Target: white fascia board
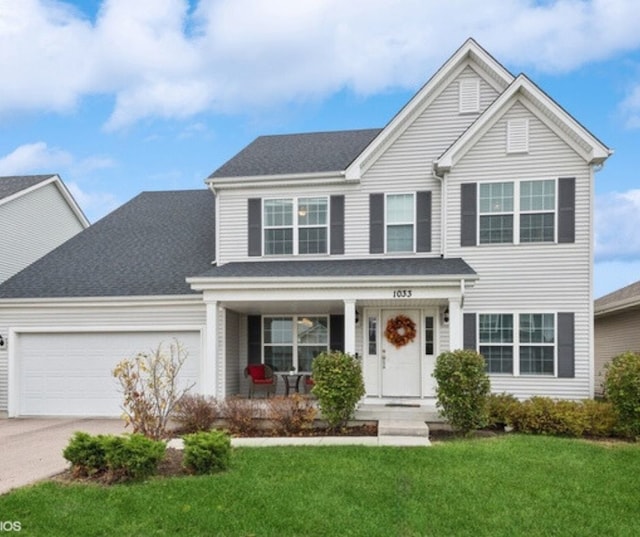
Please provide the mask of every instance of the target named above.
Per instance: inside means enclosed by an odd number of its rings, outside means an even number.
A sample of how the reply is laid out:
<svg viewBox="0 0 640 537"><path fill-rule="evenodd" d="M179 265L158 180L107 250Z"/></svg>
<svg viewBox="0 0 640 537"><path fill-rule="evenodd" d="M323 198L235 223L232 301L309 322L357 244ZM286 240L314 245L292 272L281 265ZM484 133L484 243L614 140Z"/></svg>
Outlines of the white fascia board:
<svg viewBox="0 0 640 537"><path fill-rule="evenodd" d="M400 284L410 284L424 288L442 286L460 285L462 279L471 286L478 279L477 275L463 274L465 275L441 275L427 276L423 275L403 276L366 276L340 277L320 277L316 278L304 277L208 278L188 278L187 281L195 291L231 290L240 288L244 290L249 289L257 290L278 289L352 289L377 287L386 288Z"/></svg>
<svg viewBox="0 0 640 537"><path fill-rule="evenodd" d="M176 305L176 304L187 305L197 305L202 304L202 299L201 295L150 295L148 296L79 297L39 298L0 298L0 309L17 307L34 308L69 308L81 306L118 307Z"/></svg>
<svg viewBox="0 0 640 537"><path fill-rule="evenodd" d="M28 188L19 191L10 196L4 198L0 201L0 205L8 203L43 187L54 182L58 176L53 174L46 179L44 179Z"/></svg>
<svg viewBox="0 0 640 537"><path fill-rule="evenodd" d="M434 168L438 174L447 173L486 132L495 124L517 99L558 135L590 164L600 164L613 153L525 76L521 73L515 80L456 141L435 161ZM592 148L588 154L551 121L545 118L543 114L536 113L534 104L527 106L527 101L535 102L537 106L546 109L588 145Z"/></svg>
<svg viewBox="0 0 640 537"><path fill-rule="evenodd" d="M215 178L209 178L205 182L209 187L215 191L222 190L245 189L272 187L289 187L299 184L302 186L319 185L329 185L353 183L359 181L347 180L343 171L337 171L333 172L324 172L300 174L286 174L243 177Z"/></svg>
<svg viewBox="0 0 640 537"><path fill-rule="evenodd" d="M446 86L446 82L453 79L469 65L474 64L490 75L484 79L497 91L502 92L514 79L513 75L507 70L470 37L443 65L396 115L346 170L346 176L351 179L360 178L366 169L365 163L375 155L383 153L430 104L440 93L439 88Z"/></svg>

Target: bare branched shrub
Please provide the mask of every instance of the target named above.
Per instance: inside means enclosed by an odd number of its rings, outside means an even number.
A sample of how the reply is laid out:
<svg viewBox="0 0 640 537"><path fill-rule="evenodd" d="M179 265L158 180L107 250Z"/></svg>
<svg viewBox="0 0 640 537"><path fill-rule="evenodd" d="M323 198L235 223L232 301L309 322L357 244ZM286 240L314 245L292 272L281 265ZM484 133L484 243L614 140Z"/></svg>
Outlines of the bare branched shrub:
<svg viewBox="0 0 640 537"><path fill-rule="evenodd" d="M148 353L138 353L135 357L125 359L118 363L112 373L119 383L124 397L122 408L124 412L123 416L127 426L131 425L134 433L140 433L149 438L157 440L166 437L169 420L176 406L194 384L184 387L180 387L179 374L188 357L188 353L180 342L176 340L165 347L162 343L154 350Z"/></svg>
<svg viewBox="0 0 640 537"><path fill-rule="evenodd" d="M278 434L290 435L299 433L303 430L311 427L315 418L317 411L313 402L299 394L296 393L291 396L285 397L280 396L271 398L267 400L267 406L265 418L271 421L274 427L274 432Z"/></svg>
<svg viewBox="0 0 640 537"><path fill-rule="evenodd" d="M254 417L258 417L258 409L253 399L246 399L239 397L230 397L221 402L222 414L226 421L228 430L231 434L247 436L253 434L258 426Z"/></svg>
<svg viewBox="0 0 640 537"><path fill-rule="evenodd" d="M192 433L204 431L210 431L213 427L216 421L223 417L223 410L218 402L214 397L206 396L199 394L186 394L180 401L175 410L173 415L173 419L179 426L180 433Z"/></svg>

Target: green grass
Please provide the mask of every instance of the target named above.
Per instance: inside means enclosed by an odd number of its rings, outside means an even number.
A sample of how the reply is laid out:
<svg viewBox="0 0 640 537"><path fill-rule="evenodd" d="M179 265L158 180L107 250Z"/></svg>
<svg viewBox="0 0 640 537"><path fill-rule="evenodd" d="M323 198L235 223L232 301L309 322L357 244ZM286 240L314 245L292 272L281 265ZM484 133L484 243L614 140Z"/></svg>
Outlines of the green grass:
<svg viewBox="0 0 640 537"><path fill-rule="evenodd" d="M214 476L151 480L145 483L110 487L44 483L0 497L0 521L15 520L22 522L22 535L73 536L123 535L254 536L438 536L593 535L637 535L640 527L640 445L603 446L576 440L511 435L494 439L448 442L429 448L380 448L346 447L238 449L233 453L231 470Z"/></svg>

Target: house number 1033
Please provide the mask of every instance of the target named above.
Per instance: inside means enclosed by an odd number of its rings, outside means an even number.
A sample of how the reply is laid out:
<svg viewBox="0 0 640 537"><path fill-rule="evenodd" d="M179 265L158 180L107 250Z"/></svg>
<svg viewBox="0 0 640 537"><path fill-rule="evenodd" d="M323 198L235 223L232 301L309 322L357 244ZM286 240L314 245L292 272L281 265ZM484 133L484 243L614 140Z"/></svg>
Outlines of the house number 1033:
<svg viewBox="0 0 640 537"><path fill-rule="evenodd" d="M408 289L399 289L393 291L393 297L396 298L410 298L412 295L412 290Z"/></svg>

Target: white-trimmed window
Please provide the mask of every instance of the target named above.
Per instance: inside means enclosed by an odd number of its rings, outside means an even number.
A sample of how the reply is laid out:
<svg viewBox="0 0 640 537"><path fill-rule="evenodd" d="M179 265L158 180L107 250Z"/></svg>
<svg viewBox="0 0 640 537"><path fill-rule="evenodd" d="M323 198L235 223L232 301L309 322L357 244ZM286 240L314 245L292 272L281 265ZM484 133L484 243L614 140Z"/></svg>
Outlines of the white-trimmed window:
<svg viewBox="0 0 640 537"><path fill-rule="evenodd" d="M309 197L301 198L264 199L263 208L264 255L326 254L328 250L328 240L329 205L327 197Z"/></svg>
<svg viewBox="0 0 640 537"><path fill-rule="evenodd" d="M470 113L478 113L480 108L480 82L478 78L464 78L459 80L459 111L461 114Z"/></svg>
<svg viewBox="0 0 640 537"><path fill-rule="evenodd" d="M502 313L496 314L478 314L478 349L485 359L487 372L491 374L536 375L554 375L556 368L556 315L552 313L524 313L514 314Z"/></svg>
<svg viewBox="0 0 640 537"><path fill-rule="evenodd" d="M297 371L310 372L313 359L322 352L328 351L329 343L329 316L263 316L263 362L271 366L277 371Z"/></svg>
<svg viewBox="0 0 640 537"><path fill-rule="evenodd" d="M386 252L415 252L415 197L413 193L406 193L404 194L386 194L385 217Z"/></svg>
<svg viewBox="0 0 640 537"><path fill-rule="evenodd" d="M478 201L479 234L478 241L482 244L555 242L556 238L556 195L557 181L553 179L480 183Z"/></svg>

